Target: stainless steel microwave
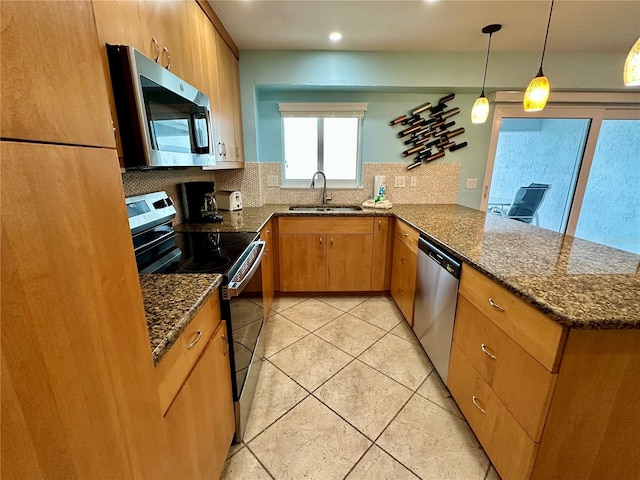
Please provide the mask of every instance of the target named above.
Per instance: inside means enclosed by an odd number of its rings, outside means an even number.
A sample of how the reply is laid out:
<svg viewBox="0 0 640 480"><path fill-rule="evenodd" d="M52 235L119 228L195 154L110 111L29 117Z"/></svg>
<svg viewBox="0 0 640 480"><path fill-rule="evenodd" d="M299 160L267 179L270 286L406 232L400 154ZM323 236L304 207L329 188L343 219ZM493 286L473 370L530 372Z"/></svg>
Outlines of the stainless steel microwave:
<svg viewBox="0 0 640 480"><path fill-rule="evenodd" d="M157 168L203 166L215 166L214 143L209 100L207 96L168 70L130 46L106 44L125 168Z"/></svg>

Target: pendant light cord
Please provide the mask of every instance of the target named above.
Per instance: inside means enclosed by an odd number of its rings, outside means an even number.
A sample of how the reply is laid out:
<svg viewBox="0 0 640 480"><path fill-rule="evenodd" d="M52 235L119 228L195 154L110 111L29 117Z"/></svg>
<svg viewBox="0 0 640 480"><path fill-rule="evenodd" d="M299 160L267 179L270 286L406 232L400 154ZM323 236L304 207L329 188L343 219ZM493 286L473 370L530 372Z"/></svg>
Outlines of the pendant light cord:
<svg viewBox="0 0 640 480"><path fill-rule="evenodd" d="M485 96L485 85L489 58L492 33L489 33L489 38L487 54L485 65L485 66L482 91L481 93L481 97Z"/></svg>
<svg viewBox="0 0 640 480"><path fill-rule="evenodd" d="M547 42L550 25L552 14L554 4L554 0L552 0L550 10L547 27L545 37L542 53L541 60L540 68L540 72L542 72L542 68Z"/></svg>

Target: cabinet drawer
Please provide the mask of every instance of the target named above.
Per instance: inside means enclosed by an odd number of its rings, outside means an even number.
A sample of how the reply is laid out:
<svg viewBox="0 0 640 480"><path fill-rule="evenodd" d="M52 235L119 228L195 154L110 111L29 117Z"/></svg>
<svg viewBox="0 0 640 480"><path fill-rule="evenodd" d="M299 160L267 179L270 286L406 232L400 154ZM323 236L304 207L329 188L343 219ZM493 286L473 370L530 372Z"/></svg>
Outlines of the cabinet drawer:
<svg viewBox="0 0 640 480"><path fill-rule="evenodd" d="M400 220L396 220L395 235L398 238L410 248L413 252L417 253L418 247L419 232L415 229L404 222Z"/></svg>
<svg viewBox="0 0 640 480"><path fill-rule="evenodd" d="M458 301L454 335L454 342L462 351L471 363L525 430L534 441L539 442L557 375L552 374L497 327L469 302L466 298L461 296Z"/></svg>
<svg viewBox="0 0 640 480"><path fill-rule="evenodd" d="M373 234L374 217L280 217L278 220L278 226L279 234L312 234L333 233L338 234L342 233L351 234Z"/></svg>
<svg viewBox="0 0 640 480"><path fill-rule="evenodd" d="M468 300L482 313L551 372L557 371L566 333L566 329L491 280L480 272L465 264L462 271L460 286L460 294Z"/></svg>
<svg viewBox="0 0 640 480"><path fill-rule="evenodd" d="M538 450L538 444L533 442L504 405L458 347L453 344L448 376L448 386L462 412L503 480L529 478Z"/></svg>
<svg viewBox="0 0 640 480"><path fill-rule="evenodd" d="M189 324L185 328L175 343L161 360L156 369L156 373L161 406L163 414L167 411L214 332L221 319L220 314L218 291L216 290L205 303Z"/></svg>

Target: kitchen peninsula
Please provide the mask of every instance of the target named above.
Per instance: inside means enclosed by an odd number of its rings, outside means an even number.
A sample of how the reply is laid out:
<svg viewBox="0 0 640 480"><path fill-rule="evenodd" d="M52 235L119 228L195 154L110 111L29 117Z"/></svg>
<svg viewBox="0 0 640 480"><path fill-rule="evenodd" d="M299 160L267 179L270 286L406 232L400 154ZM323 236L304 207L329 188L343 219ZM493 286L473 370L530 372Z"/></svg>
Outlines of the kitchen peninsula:
<svg viewBox="0 0 640 480"><path fill-rule="evenodd" d="M346 214L306 213L291 212L286 205L267 205L225 214L223 224L195 227L200 229L241 230L258 230L273 216L393 216L423 233L454 256L463 260L463 273L458 311L451 367L455 372L449 376L447 385L498 471L505 478L597 478L611 476L623 478L640 467L634 453L635 427L639 422L635 401L640 392L640 305L637 299L640 291L639 256L457 205L397 205L391 211L368 210ZM494 353L501 359L483 366L466 359L470 353L464 349L470 334L461 328L470 322L481 326L483 332L502 343ZM486 290L514 313L501 319L474 302ZM521 361L532 365L541 383L531 377Z"/></svg>

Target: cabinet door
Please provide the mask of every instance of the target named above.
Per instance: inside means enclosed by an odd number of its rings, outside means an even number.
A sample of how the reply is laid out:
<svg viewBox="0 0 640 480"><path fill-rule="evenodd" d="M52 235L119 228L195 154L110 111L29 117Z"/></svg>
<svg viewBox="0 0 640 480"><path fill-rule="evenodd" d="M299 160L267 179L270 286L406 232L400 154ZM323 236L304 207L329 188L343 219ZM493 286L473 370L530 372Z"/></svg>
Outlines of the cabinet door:
<svg viewBox="0 0 640 480"><path fill-rule="evenodd" d="M1 1L0 6L2 31L1 94L2 113L1 134L2 138L116 148L109 108L107 81L102 56L106 54L98 40L91 2Z"/></svg>
<svg viewBox="0 0 640 480"><path fill-rule="evenodd" d="M393 231L393 217L375 217L374 222L373 251L371 273L371 290L376 291L390 290L392 263Z"/></svg>
<svg viewBox="0 0 640 480"><path fill-rule="evenodd" d="M153 367L139 281L129 231L120 171L115 150L1 141L0 155L2 159L1 221L2 329L2 414L1 457L3 478L176 478L166 457L168 451L160 420L160 405L153 377ZM25 210L25 206L55 206L55 215L50 207Z"/></svg>
<svg viewBox="0 0 640 480"><path fill-rule="evenodd" d="M218 73L218 102L217 106L213 111L217 121L218 129L216 149L216 159L218 166L231 168L236 166L236 148L234 108L235 103L234 98L236 94L236 88L235 84L236 74L233 70L237 70L238 66L237 60L220 35L216 33L215 37L216 41L217 69Z"/></svg>
<svg viewBox="0 0 640 480"><path fill-rule="evenodd" d="M396 237L394 242L393 261L391 285L391 294L402 313L410 325L413 325L413 316L417 262L417 254L412 251L403 241Z"/></svg>
<svg viewBox="0 0 640 480"><path fill-rule="evenodd" d="M306 291L325 291L326 253L326 236L322 234L311 234L309 235L279 235L279 244L280 290L285 292Z"/></svg>
<svg viewBox="0 0 640 480"><path fill-rule="evenodd" d="M205 479L219 478L233 437L235 426L226 330L226 322L222 321L217 329L165 417L165 423L167 434L173 444L173 462L180 462L180 471L183 478Z"/></svg>
<svg viewBox="0 0 640 480"><path fill-rule="evenodd" d="M260 232L260 236L261 240L265 241L265 251L262 263L262 279L263 305L265 318L268 317L270 309L274 296L274 291L275 287L274 280L275 254L273 242L273 222L271 219Z"/></svg>
<svg viewBox="0 0 640 480"><path fill-rule="evenodd" d="M327 276L326 287L327 291L371 291L371 273L373 242L373 235L351 234L327 234Z"/></svg>

